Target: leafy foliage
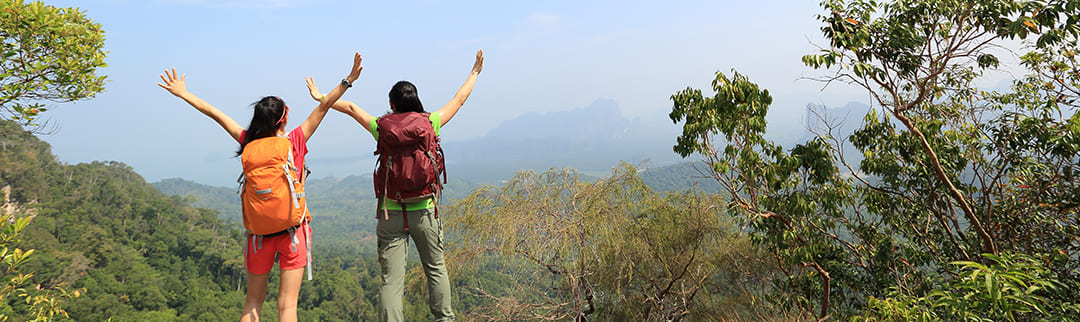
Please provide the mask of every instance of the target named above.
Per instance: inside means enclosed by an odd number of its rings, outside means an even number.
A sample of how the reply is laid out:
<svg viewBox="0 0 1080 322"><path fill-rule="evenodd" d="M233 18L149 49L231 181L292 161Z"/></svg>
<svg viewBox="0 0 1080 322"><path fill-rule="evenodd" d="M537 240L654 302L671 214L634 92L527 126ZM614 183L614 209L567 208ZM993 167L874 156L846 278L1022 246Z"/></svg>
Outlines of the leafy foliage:
<svg viewBox="0 0 1080 322"><path fill-rule="evenodd" d="M551 170L542 174L522 172L501 187L482 187L448 209L461 217L447 223L451 240L449 261L452 266L462 265L465 276L498 274L499 279L488 282L467 283L466 290L486 303L466 313L466 317L484 319L569 319L581 317L620 320L665 320L753 317L761 308L748 303L747 299L762 295L765 289L741 282L750 279L761 279L776 273L746 240L717 213L718 198L691 191L661 195L646 186L632 166L623 163L610 176L591 183L581 182L572 170Z"/></svg>
<svg viewBox="0 0 1080 322"><path fill-rule="evenodd" d="M35 273L21 271L20 267L30 260L32 255L35 251L31 249L25 251L20 248L10 248L19 241L19 237L25 230L31 219L29 216L21 216L14 212L7 211L19 208L10 201L10 189L5 189L5 199L2 205L3 216L0 220L0 277L4 282L0 287L0 301L17 302L11 300L20 299L28 306L19 308L26 310L28 318L38 321L45 321L57 317L68 317L68 313L61 307L67 300L79 297L84 290L69 290L60 285L43 290L39 284L34 290L27 290L26 285ZM0 306L0 320L7 320L15 310L13 306Z"/></svg>
<svg viewBox="0 0 1080 322"><path fill-rule="evenodd" d="M22 0L2 0L0 6L0 84L0 117L19 122L22 126L38 129L37 117L47 110L45 102L69 102L92 97L104 89L105 77L94 74L98 68L105 67L104 34L100 24L89 19L77 8L59 8L36 1L26 3Z"/></svg>
<svg viewBox="0 0 1080 322"><path fill-rule="evenodd" d="M718 72L711 98L689 88L673 95L672 121L686 121L676 149L681 155L701 154L713 165L715 178L733 196L728 212L754 229L753 240L780 258L786 277L774 282L791 290L788 302L805 308L820 306L819 317L859 315L868 303L917 307L901 318L963 318L957 313L977 309L928 295L934 290L950 290L965 299L981 294L963 284L964 274L951 273L949 262L975 263L991 270L1035 266L1020 263L1038 253L1050 275L1034 275L1024 286L1059 280L1066 285L1077 284L1077 261L1080 251L1077 244L1080 180L1074 174L1079 163L1080 118L1076 115L1077 81L1074 59L1080 6L1074 1L854 1L823 1L822 30L830 45L818 54L802 57L808 67L832 69L835 73L818 79L825 82L844 82L865 88L879 108L867 114L862 128L849 137L834 137L827 128L817 137L787 150L763 138L764 116L771 99L766 91L736 72L731 78ZM973 85L989 69L1000 65L996 50L1007 38L1024 38L1040 35L1022 64L1033 73L1015 83L1010 93L982 92ZM1042 308L1011 315L976 315L980 318L1025 320L1068 315L1078 296L1075 287L1063 287L1031 294L1047 300ZM846 140L865 156L853 167L842 152ZM1006 259L1000 269L986 263Z"/></svg>
<svg viewBox="0 0 1080 322"><path fill-rule="evenodd" d="M898 291L885 299L870 299L867 316L858 318L876 321L944 320L997 321L1035 320L1039 316L1075 316L1080 313L1080 305L1054 298L1055 295L1065 294L1062 289L1076 286L1061 282L1045 263L1044 259L1021 254L1005 254L1001 255L983 254L989 264L967 261L949 263L958 268L957 277L951 280L935 283L942 288L931 291L924 297L913 297Z"/></svg>
<svg viewBox="0 0 1080 322"><path fill-rule="evenodd" d="M737 71L731 78L719 72L713 86L717 93L714 97L704 97L699 90L687 89L673 96L675 106L671 115L673 121L686 121L676 151L683 155L701 154L713 165L713 178L722 185L731 198L726 211L760 233L752 235L752 240L780 258L781 269L787 278L777 280L778 285L792 288L804 296L786 304L809 308L809 298L823 298L823 312L829 300L847 305L863 295L845 285L863 283L844 254L848 251L862 251L836 234L838 224L855 225L862 224L848 222L845 199L850 193L851 185L839 177L832 158L821 150L825 142L817 139L798 146L788 154L779 146L764 138L765 116L772 97ZM728 145L720 149L712 139L715 134L722 135ZM832 288L834 280L840 280L836 289Z"/></svg>

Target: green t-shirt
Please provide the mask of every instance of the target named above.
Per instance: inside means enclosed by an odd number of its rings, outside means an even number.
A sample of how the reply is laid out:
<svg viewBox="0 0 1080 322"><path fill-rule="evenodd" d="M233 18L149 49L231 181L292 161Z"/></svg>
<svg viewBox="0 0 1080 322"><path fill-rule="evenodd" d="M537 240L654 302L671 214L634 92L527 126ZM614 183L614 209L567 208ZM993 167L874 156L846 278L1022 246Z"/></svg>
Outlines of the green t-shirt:
<svg viewBox="0 0 1080 322"><path fill-rule="evenodd" d="M405 204L406 210L408 211L421 210L430 208L434 208L435 205L432 199L427 199L429 200ZM437 112L432 112L429 116L433 126L435 134L438 136L440 135L441 121L441 115ZM392 200L384 198L383 204L387 210L402 210L401 204ZM378 139L378 126L376 121L378 117L372 119L369 125L370 132L377 141Z"/></svg>

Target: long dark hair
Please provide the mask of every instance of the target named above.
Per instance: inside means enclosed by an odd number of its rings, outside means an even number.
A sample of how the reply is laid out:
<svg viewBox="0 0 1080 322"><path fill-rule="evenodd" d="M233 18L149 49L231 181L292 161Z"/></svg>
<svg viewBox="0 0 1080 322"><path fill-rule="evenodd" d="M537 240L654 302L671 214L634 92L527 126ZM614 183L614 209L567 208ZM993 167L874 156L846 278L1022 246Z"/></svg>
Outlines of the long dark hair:
<svg viewBox="0 0 1080 322"><path fill-rule="evenodd" d="M263 138L275 135L278 127L285 125L283 123L289 107L279 98L274 96L266 96L252 104L254 111L253 116L242 141L240 147L236 153L237 156L241 155L245 147L248 143L257 139Z"/></svg>
<svg viewBox="0 0 1080 322"><path fill-rule="evenodd" d="M405 81L398 81L392 88L389 93L389 99L394 108L395 112L415 112L424 113L425 111L419 98L416 87L411 82Z"/></svg>

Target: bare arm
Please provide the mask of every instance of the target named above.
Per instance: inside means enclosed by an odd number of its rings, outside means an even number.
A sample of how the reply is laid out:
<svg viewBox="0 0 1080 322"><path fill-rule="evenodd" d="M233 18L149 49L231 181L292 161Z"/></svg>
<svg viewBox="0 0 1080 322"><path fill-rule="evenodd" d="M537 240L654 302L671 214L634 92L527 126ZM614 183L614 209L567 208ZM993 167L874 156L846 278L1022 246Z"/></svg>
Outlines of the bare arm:
<svg viewBox="0 0 1080 322"><path fill-rule="evenodd" d="M184 100L190 105L222 126L234 139L238 141L243 128L230 117L217 108L186 90L186 75L179 75L173 67L171 71L166 70L164 74L159 75L164 83L158 83L159 86L165 89L172 94Z"/></svg>
<svg viewBox="0 0 1080 322"><path fill-rule="evenodd" d="M374 117L354 103L350 101L338 99L331 107L335 110L350 116L363 126L366 130L370 131L370 123ZM324 97L321 93L311 77L307 77L307 84L311 97L317 101L323 101Z"/></svg>
<svg viewBox="0 0 1080 322"><path fill-rule="evenodd" d="M331 90L304 122L300 126L307 141L313 134L331 107L336 104L347 88L344 84L339 84L332 90ZM357 52L354 56L353 66L345 80L351 84L358 78L363 68L361 64L362 60L361 55ZM309 83L312 82L309 76L308 78Z"/></svg>
<svg viewBox="0 0 1080 322"><path fill-rule="evenodd" d="M478 50L472 70L466 81L451 100L438 111L441 117L441 123L444 126L450 121L464 103L471 93L477 77L482 70L484 57L483 56L483 50Z"/></svg>

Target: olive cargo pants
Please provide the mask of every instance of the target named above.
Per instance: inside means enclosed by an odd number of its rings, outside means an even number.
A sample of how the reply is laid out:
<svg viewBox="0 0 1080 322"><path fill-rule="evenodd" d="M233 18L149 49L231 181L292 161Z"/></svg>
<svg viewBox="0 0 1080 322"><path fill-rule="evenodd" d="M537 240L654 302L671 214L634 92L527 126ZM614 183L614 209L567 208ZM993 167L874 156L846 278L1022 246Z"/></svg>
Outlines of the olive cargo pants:
<svg viewBox="0 0 1080 322"><path fill-rule="evenodd" d="M401 211L388 210L389 219L383 219L383 212L379 209L377 229L379 262L381 266L382 282L380 293L379 308L381 321L403 321L403 299L407 252L408 238L412 237L420 256L426 279L429 296L428 301L429 309L436 321L452 321L454 316L451 306L450 282L443 255L443 233L441 219L435 218L433 208L421 210L410 210L406 213L409 228L406 232Z"/></svg>

